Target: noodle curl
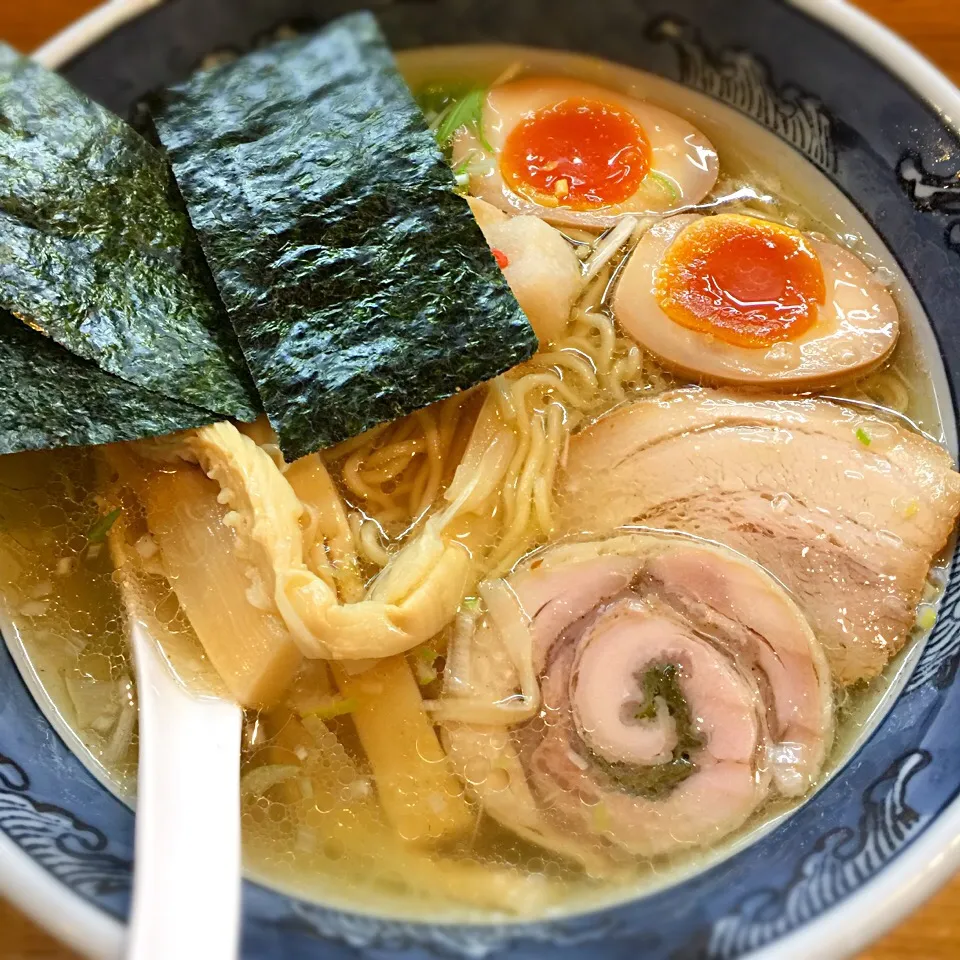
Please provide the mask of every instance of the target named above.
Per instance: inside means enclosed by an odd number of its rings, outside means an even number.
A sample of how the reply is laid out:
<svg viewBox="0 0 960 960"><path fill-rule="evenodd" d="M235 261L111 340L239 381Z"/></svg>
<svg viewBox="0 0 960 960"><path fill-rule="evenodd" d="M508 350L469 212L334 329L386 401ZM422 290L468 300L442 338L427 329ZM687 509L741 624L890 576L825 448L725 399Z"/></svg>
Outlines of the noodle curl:
<svg viewBox="0 0 960 960"><path fill-rule="evenodd" d="M175 443L145 444L152 456L171 456L195 462L221 486L221 500L229 509L228 522L237 532L237 554L248 565L253 603L277 611L307 657L326 659L375 659L403 653L430 639L453 621L463 601L484 578L503 575L554 531L554 481L573 429L631 394L659 392L671 386L667 377L631 342L618 335L613 318L602 309L618 266L609 239L600 238L602 257L587 263L590 281L563 337L526 364L473 391L461 394L326 452L285 465L270 427L262 422L241 433L226 423L191 432ZM381 571L367 586L357 577L363 569ZM616 241L622 246L633 232L621 230ZM271 517L269 524L255 522L260 515Z"/></svg>

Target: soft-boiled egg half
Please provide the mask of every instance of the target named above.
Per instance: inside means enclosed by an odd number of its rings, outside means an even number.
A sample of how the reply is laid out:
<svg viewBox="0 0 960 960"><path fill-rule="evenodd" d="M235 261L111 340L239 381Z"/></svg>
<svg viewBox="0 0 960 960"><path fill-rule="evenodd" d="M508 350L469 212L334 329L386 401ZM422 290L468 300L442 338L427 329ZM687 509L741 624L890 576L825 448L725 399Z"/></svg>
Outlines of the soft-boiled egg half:
<svg viewBox="0 0 960 960"><path fill-rule="evenodd" d="M846 249L778 223L745 215L723 214L712 216L684 215L669 218L652 227L637 246L621 276L614 296L614 312L624 331L671 368L687 376L708 382L804 389L832 386L862 375L884 362L895 349L899 333L899 314L894 299L859 258Z"/></svg>
<svg viewBox="0 0 960 960"><path fill-rule="evenodd" d="M526 78L492 88L485 98L480 129L463 127L453 143L453 162L469 173L471 193L509 213L536 215L555 223L603 230L624 214L661 214L699 202L715 187L719 166L717 153L707 139L687 121L660 108L595 85L562 78Z"/></svg>

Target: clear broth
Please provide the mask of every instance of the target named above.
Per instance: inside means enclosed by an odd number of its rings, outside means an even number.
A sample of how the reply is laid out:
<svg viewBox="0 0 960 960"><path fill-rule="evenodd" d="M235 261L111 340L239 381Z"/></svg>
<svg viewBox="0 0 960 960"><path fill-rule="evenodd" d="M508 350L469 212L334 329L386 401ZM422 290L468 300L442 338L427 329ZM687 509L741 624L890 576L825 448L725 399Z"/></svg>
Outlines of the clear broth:
<svg viewBox="0 0 960 960"><path fill-rule="evenodd" d="M130 801L136 773L135 689L125 638L123 604L106 545L88 542L98 518L94 452L62 451L0 457L0 566L8 643L40 704L71 747L109 788ZM759 212L838 239L891 277L907 330L890 367L847 391L848 397L886 407L895 399L894 415L907 417L931 437L945 439L936 395L944 377L929 347L926 319L895 265L851 204L790 147L737 113L667 81L581 57L500 47L463 47L404 53L400 63L413 89L438 81L491 83L509 71L575 76L632 92L692 119L717 145L723 162L719 196L732 185L748 184L779 201L759 204ZM282 783L243 798L246 867L251 875L278 888L337 907L404 918L455 921L501 919L509 915L495 902L471 902L470 873L447 875L418 856L410 861L391 844L359 843L368 828L378 835L383 826L351 811L349 795L365 762L347 718L330 723L345 750L338 758L297 757L309 767L310 789L291 793ZM643 864L617 881L595 882L566 863L528 845L487 818L479 818L475 834L444 852L448 860L471 869L507 868L512 876L543 878L537 910L540 915L580 913L670 884L745 846L796 808L795 802L767 804L740 833L714 849ZM877 725L919 647L915 641L871 686L851 691L840 705L841 722L828 776L836 772ZM244 771L252 770L266 757L275 765L298 746L284 733L283 718L249 715L245 730ZM166 624L177 620L173 593L156 597L157 612ZM936 604L936 570L928 599ZM316 783L328 792L317 797Z"/></svg>

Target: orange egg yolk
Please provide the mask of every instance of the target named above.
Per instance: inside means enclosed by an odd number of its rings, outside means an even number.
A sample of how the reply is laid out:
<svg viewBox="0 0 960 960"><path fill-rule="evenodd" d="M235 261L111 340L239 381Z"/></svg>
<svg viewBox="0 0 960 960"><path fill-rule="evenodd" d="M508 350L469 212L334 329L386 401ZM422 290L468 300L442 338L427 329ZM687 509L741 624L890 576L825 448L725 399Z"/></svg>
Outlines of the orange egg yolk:
<svg viewBox="0 0 960 960"><path fill-rule="evenodd" d="M827 297L822 263L802 233L791 228L752 217L733 215L719 215L698 220L684 229L670 247L656 274L655 291L662 309L673 321L689 329L708 334L733 345L758 349L799 338L813 326Z"/></svg>
<svg viewBox="0 0 960 960"><path fill-rule="evenodd" d="M632 114L619 106L583 98L572 98L541 110L521 121L508 136L501 155L501 173L512 190L539 203L582 211L620 204L635 194L650 170L651 150L643 129Z"/></svg>

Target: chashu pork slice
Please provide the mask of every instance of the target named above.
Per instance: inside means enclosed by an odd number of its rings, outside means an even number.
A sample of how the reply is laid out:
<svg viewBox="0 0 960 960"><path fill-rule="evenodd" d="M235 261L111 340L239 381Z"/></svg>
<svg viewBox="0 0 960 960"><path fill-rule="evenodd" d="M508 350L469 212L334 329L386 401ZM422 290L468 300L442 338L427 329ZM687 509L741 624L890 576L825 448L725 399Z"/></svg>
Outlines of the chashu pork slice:
<svg viewBox="0 0 960 960"><path fill-rule="evenodd" d="M735 552L681 535L640 533L558 544L535 553L503 580L480 585L488 610L474 630L456 631L451 641L442 702L444 741L452 762L488 814L532 843L581 862L593 875L604 875L606 858L619 863L622 853L652 857L714 843L742 827L769 796L801 797L818 782L833 742L834 722L831 678L825 656L801 610L771 576ZM539 690L524 718L516 713L518 690L533 693L522 677L529 666Z"/></svg>
<svg viewBox="0 0 960 960"><path fill-rule="evenodd" d="M947 544L960 511L960 477L945 450L906 427L824 399L753 400L714 390L682 390L622 407L574 437L560 486L561 522L565 532L604 532L627 524L681 530L729 545L769 569L795 596L824 646L836 681L847 684L876 676L903 646L911 630L932 562Z"/></svg>

